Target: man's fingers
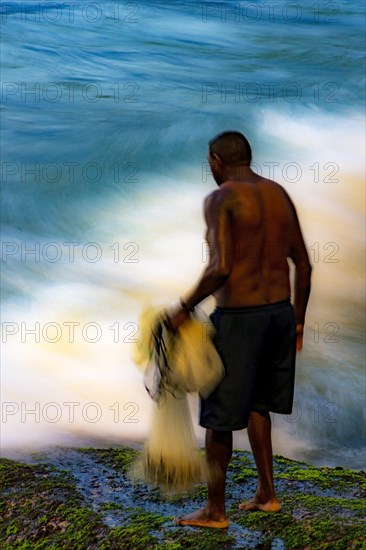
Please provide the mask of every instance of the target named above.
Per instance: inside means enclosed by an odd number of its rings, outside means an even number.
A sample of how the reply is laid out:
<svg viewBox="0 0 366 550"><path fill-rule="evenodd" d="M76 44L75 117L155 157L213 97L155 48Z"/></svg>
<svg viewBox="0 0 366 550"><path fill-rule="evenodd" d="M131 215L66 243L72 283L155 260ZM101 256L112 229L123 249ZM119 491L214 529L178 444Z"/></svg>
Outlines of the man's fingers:
<svg viewBox="0 0 366 550"><path fill-rule="evenodd" d="M166 325L164 326L173 332L173 328L171 320L169 316L167 315L166 314L163 320L163 324Z"/></svg>
<svg viewBox="0 0 366 550"><path fill-rule="evenodd" d="M166 319L167 323L166 326L175 334L179 328L181 324L182 324L190 317L188 312L187 314L184 310L178 310L177 312L171 313L166 312Z"/></svg>
<svg viewBox="0 0 366 550"><path fill-rule="evenodd" d="M296 348L297 352L301 351L303 346L303 324L301 323L297 323L296 326L296 332L297 336L296 341Z"/></svg>
<svg viewBox="0 0 366 550"><path fill-rule="evenodd" d="M303 344L303 335L301 334L297 336L296 343L296 348L297 352L300 352L302 350Z"/></svg>

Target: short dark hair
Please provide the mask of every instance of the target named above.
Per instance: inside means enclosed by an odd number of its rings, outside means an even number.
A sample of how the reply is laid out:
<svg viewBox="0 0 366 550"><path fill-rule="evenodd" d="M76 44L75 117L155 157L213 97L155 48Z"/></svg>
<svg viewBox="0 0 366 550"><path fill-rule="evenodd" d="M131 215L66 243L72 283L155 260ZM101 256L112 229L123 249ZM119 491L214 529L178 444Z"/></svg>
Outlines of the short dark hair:
<svg viewBox="0 0 366 550"><path fill-rule="evenodd" d="M217 154L223 161L226 165L231 165L246 161L250 165L252 158L252 153L250 145L247 139L242 133L235 131L226 131L217 135L209 141L209 151L211 156Z"/></svg>

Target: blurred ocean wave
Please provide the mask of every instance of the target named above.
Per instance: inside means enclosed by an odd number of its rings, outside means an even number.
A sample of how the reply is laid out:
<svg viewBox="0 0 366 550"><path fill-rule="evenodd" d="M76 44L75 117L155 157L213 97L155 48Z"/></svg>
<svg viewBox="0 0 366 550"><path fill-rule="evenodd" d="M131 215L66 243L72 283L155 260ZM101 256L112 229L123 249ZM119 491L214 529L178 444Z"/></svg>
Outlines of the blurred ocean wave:
<svg viewBox="0 0 366 550"><path fill-rule="evenodd" d="M143 302L173 300L194 283L208 258L203 238L202 200L216 186L206 166L207 142L214 134L228 128L242 130L253 144L254 170L281 183L294 199L314 266L313 289L307 321L305 348L299 360L294 416L274 419L277 447L285 454L325 463L331 459L349 467L363 467L361 458L364 397L362 256L364 227L364 188L362 178L364 163L364 81L360 61L363 6L345 1L311 6L303 0L293 4L274 2L272 20L268 2L253 2L249 11L244 2L111 2L69 3L33 2L3 4L2 142L3 344L2 399L6 404L1 446L34 445L84 431L93 435L104 433L126 437L143 437L148 427L149 405L142 383L130 360L129 350ZM82 415L72 423L63 402L99 402L103 415L95 423ZM46 415L22 417L22 402L30 409L49 402L60 403L62 414L56 423ZM115 422L113 405L131 402L138 404L137 422L125 422L129 409ZM70 342L70 324L75 323L75 342Z"/></svg>

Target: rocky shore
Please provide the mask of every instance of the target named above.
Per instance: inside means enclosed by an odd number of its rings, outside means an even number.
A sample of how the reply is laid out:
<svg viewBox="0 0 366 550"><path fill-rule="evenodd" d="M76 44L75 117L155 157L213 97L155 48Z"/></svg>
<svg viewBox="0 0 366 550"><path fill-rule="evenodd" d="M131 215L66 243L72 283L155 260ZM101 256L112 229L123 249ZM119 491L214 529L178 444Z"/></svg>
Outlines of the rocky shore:
<svg viewBox="0 0 366 550"><path fill-rule="evenodd" d="M221 530L176 526L171 518L202 506L206 496L206 486L198 485L194 493L183 496L163 496L159 489L131 483L127 471L141 451L128 446L113 446L108 448L96 448L54 447L41 452L22 454L21 459L0 458L1 483L1 500L0 547L7 550L76 549L155 549L164 548L175 550L183 548L215 550L223 549L292 550L337 550L366 548L366 474L362 471L347 470L342 468L316 467L275 455L274 467L277 493L283 507L281 512L272 514L257 511L243 512L238 509L239 502L252 498L256 485L256 471L252 455L245 451L234 451L229 468L227 490L227 508L231 526L226 530Z"/></svg>

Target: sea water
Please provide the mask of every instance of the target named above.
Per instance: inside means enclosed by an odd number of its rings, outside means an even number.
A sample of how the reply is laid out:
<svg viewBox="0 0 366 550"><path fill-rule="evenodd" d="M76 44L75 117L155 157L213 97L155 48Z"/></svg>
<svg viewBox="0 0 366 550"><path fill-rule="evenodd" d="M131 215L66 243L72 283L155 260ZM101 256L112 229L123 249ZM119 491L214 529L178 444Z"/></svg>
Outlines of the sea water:
<svg viewBox="0 0 366 550"><path fill-rule="evenodd" d="M364 196L362 173L364 162L364 84L362 68L364 15L362 5L341 0L336 2L216 2L174 1L102 2L3 2L2 7L2 351L2 450L81 440L84 436L142 440L148 432L152 406L143 386L142 375L131 360L131 348L138 337L138 316L145 303L170 304L193 286L208 260L202 205L204 197L217 187L208 170L207 141L221 130L234 129L244 132L253 147L253 170L282 184L295 203L313 267L312 290L307 313L303 351L298 355L294 410L291 416L273 415L274 452L315 463L358 468L365 467L364 410L365 399L363 290ZM237 434L236 445L248 448L246 434ZM196 424L197 399L190 400ZM208 312L214 305L209 299L204 305ZM202 444L203 430L197 427L197 434Z"/></svg>

